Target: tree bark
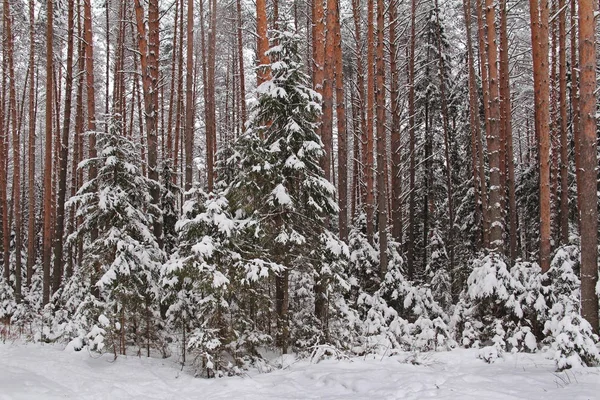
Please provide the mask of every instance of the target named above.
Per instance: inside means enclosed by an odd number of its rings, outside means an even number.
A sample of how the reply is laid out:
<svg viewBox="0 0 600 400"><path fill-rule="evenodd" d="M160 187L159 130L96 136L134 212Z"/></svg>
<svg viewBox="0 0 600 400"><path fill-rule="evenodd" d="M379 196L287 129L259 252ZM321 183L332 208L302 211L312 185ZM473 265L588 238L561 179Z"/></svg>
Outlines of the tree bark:
<svg viewBox="0 0 600 400"><path fill-rule="evenodd" d="M548 0L530 0L530 12L534 74L535 102L535 125L538 142L538 156L540 172L539 188L540 192L540 249L539 256L542 272L546 272L550 266L551 247L550 242L551 233L550 216L550 137L549 126L550 122L549 107L549 78L548 55L549 46L548 31Z"/></svg>
<svg viewBox="0 0 600 400"><path fill-rule="evenodd" d="M316 44L320 47L317 48L319 62L324 61L322 79L317 81L317 90L320 82L322 82L322 88L321 92L323 96L322 113L321 138L323 142L325 154L321 159L321 164L325 173L325 177L329 182L333 182L332 169L333 131L333 97L335 65L334 44L334 34L335 17L334 12L335 4L335 0L327 0L327 6L326 21L316 20L315 24L324 26L318 29L323 29L325 37L325 42L321 48L321 41L317 40ZM319 4L323 7L322 0L315 0L315 4ZM317 64L319 75L321 66ZM326 53L329 56L325 57Z"/></svg>
<svg viewBox="0 0 600 400"><path fill-rule="evenodd" d="M43 221L44 219L43 234L43 272L42 301L43 305L48 304L50 297L50 274L52 243L52 226L51 222L52 206L52 158L53 118L53 99L54 95L53 80L53 20L54 4L53 0L48 0L47 5L46 59L46 94L45 141L44 182ZM90 40L88 46L91 47L91 42ZM89 6L89 0L85 4Z"/></svg>
<svg viewBox="0 0 600 400"><path fill-rule="evenodd" d="M242 131L246 130L245 129L245 124L247 119L246 100L245 75L244 59L243 48L242 31L243 27L242 23L242 19L241 0L236 0L237 12L237 35L238 57L239 68L238 73L239 73L240 95L239 94L240 99L241 115Z"/></svg>
<svg viewBox="0 0 600 400"><path fill-rule="evenodd" d="M92 159L97 157L96 140L96 125L95 102L95 85L93 44L92 23L91 0L84 0L84 30L85 52L86 83L87 105L87 128L89 136L88 151L88 156ZM92 279L92 294L99 295L98 289L94 285L99 278L100 266L95 263ZM97 178L97 168L92 164L89 170L88 180ZM93 229L90 234L90 238L92 242L98 237L98 233L97 229Z"/></svg>
<svg viewBox="0 0 600 400"><path fill-rule="evenodd" d="M366 183L366 201L365 205L366 213L367 238L370 243L373 243L374 229L374 212L375 208L374 185L373 169L374 163L374 122L375 88L374 66L375 68L375 49L376 45L374 35L374 0L368 0L367 5L367 99L366 122L366 143L364 167L364 175Z"/></svg>
<svg viewBox="0 0 600 400"><path fill-rule="evenodd" d="M68 4L67 29L67 53L66 68L65 101L63 128L60 152L59 169L58 192L56 218L54 256L53 285L53 294L57 291L61 285L64 266L63 261L63 242L65 211L65 202L67 183L67 174L70 124L71 120L71 104L72 94L73 72L74 5L74 0L69 0Z"/></svg>
<svg viewBox="0 0 600 400"><path fill-rule="evenodd" d="M357 95L356 101L352 106L358 108L355 110L356 116L357 128L354 139L355 143L355 158L354 162L356 186L355 184L356 196L353 217L356 213L357 205L365 205L366 201L366 197L364 167L366 159L366 121L364 107L366 98L365 91L364 71L363 62L363 44L361 30L361 0L352 0L352 4L354 27L354 31L356 46ZM362 157L359 156L362 151Z"/></svg>
<svg viewBox="0 0 600 400"><path fill-rule="evenodd" d="M391 206L392 236L397 243L402 243L402 233L403 229L402 212L402 203L401 199L402 195L401 158L401 145L400 128L401 124L399 98L400 93L398 75L398 48L397 44L398 14L397 9L398 5L396 0L391 0L389 6L389 24L390 80L390 98L391 118L392 118L390 130L391 160Z"/></svg>
<svg viewBox="0 0 600 400"><path fill-rule="evenodd" d="M17 302L21 302L22 286L22 259L21 255L22 243L22 235L21 231L22 225L20 176L20 134L17 116L16 91L14 60L14 38L12 30L13 20L8 0L4 0L5 37L7 41L8 70L10 83L9 86L9 108L12 132L13 168L13 200L15 243L15 298Z"/></svg>
<svg viewBox="0 0 600 400"><path fill-rule="evenodd" d="M474 58L471 29L471 4L470 0L463 0L463 8L465 19L467 51L467 62L469 81L469 120L471 136L471 145L474 195L475 199L475 219L481 228L481 233L479 247L484 247L487 241L484 237L486 231L484 227L484 212L487 208L487 189L484 165L483 161L479 162L483 157L481 141L481 125L478 100L478 90L474 65Z"/></svg>
<svg viewBox="0 0 600 400"><path fill-rule="evenodd" d="M507 25L507 0L500 0L500 30L500 91L501 123L503 127L506 171L502 171L506 178L505 183L508 193L509 227L509 253L511 261L514 263L517 257L517 217L515 187L515 180L512 123L510 88L508 47L509 45Z"/></svg>
<svg viewBox="0 0 600 400"><path fill-rule="evenodd" d="M265 54L269 48L267 33L266 0L256 0L256 25L257 33L256 31L257 39L257 58L260 66L264 66L269 65L269 57ZM268 71L265 67L257 69L257 85L259 85L267 80L269 75Z"/></svg>
<svg viewBox="0 0 600 400"><path fill-rule="evenodd" d="M338 173L339 219L339 233L342 240L346 241L348 236L348 185L347 181L348 177L348 157L346 119L343 66L339 4L339 0L335 0L335 2L334 48L336 91L335 95L336 99L337 132L338 140Z"/></svg>
<svg viewBox="0 0 600 400"><path fill-rule="evenodd" d="M490 89L488 71L488 58L486 53L485 24L481 0L475 0L477 13L478 27L479 57L479 64L482 83L484 118L486 135L486 139L490 136L491 132L490 115ZM490 248L491 204L490 194L487 190L487 184L482 185L482 199L484 195L488 201L488 207L482 208L483 218L483 239L485 248ZM478 143L480 157L479 161L480 165L480 171L485 169L485 162L483 154L483 143ZM481 177L481 182L485 182L485 177Z"/></svg>
<svg viewBox="0 0 600 400"><path fill-rule="evenodd" d="M415 253L414 248L415 238L415 172L416 166L415 143L415 67L416 33L416 22L417 0L411 0L411 14L409 47L408 62L408 106L409 120L408 124L409 134L409 155L410 159L409 180L409 233L407 251L407 271L409 280L413 280L415 276Z"/></svg>
<svg viewBox="0 0 600 400"><path fill-rule="evenodd" d="M598 298L596 287L598 280L597 248L598 244L597 175L596 168L598 167L597 150L596 109L596 59L595 22L594 17L597 3L584 0L579 0L579 28L580 92L580 121L581 125L579 149L580 155L580 168L577 172L580 176L581 185L578 189L580 196L581 214L580 218L581 236L581 293L582 315L590 324L595 333L599 333L599 321Z"/></svg>
<svg viewBox="0 0 600 400"><path fill-rule="evenodd" d="M158 103L159 51L159 13L158 0L148 0L148 32L146 32L144 10L140 0L135 0L135 9L142 78L142 87L144 95L144 101L146 129L148 152L148 178L154 182L151 186L149 191L154 205L158 206L160 201L160 191L158 183L159 179L157 162L158 154ZM162 224L160 215L153 215L153 233L162 249Z"/></svg>
<svg viewBox="0 0 600 400"><path fill-rule="evenodd" d="M445 67L444 56L441 45L442 40L441 33L441 26L439 18L439 10L438 0L435 0L437 31L438 69L440 84L441 107L442 113L442 122L444 134L444 149L446 165L446 178L447 192L448 214L449 221L446 242L446 248L448 249L449 263L449 271L451 278L451 290L453 298L457 299L460 289L456 285L457 281L454 275L454 215L453 196L452 173L452 163L450 157L450 129L447 100L445 92Z"/></svg>
<svg viewBox="0 0 600 400"><path fill-rule="evenodd" d="M385 167L386 155L386 113L385 100L386 96L385 89L384 34L385 25L384 12L384 0L377 0L377 37L376 60L376 97L377 119L377 189L378 215L379 252L380 274L380 279L383 281L387 272L388 263L387 250L387 208L386 179Z"/></svg>
<svg viewBox="0 0 600 400"><path fill-rule="evenodd" d="M165 158L172 161L174 157L173 144L173 118L179 118L175 113L175 93L177 77L176 66L178 51L178 30L184 28L179 26L179 11L183 13L183 9L180 11L179 8L180 0L176 0L175 2L173 38L172 45L171 70L171 76L169 96L169 112L167 118L167 142L166 151L167 153Z"/></svg>
<svg viewBox="0 0 600 400"><path fill-rule="evenodd" d="M578 76L579 73L577 53L577 29L576 0L571 0L570 6L571 16L571 22L570 27L571 33L570 40L571 77L570 96L572 111L572 119L571 124L575 149L574 153L574 157L576 176L576 182L578 188L581 185L580 180L581 175L576 172L580 170L580 153L579 149L580 137L579 109ZM581 203L580 198L580 191L577 189L577 214L580 218Z"/></svg>
<svg viewBox="0 0 600 400"><path fill-rule="evenodd" d="M35 73L35 21L34 16L35 4L35 0L29 0L29 35L30 39L29 58L29 71L30 75L29 100L28 155L28 234L26 286L30 287L33 274L33 266L35 265L36 257L37 243L35 209L36 205L35 192L35 131L36 127L35 114L35 87L34 83Z"/></svg>
<svg viewBox="0 0 600 400"><path fill-rule="evenodd" d="M185 94L186 98L185 119L185 153L186 157L185 164L185 190L187 191L191 189L193 181L193 153L194 131L194 119L193 78L194 64L193 60L194 40L194 0L189 0L187 7L187 36L186 59L186 85ZM208 123L207 125L207 144L208 142ZM213 188L210 186L209 191Z"/></svg>
<svg viewBox="0 0 600 400"><path fill-rule="evenodd" d="M561 243L566 244L569 242L568 226L569 222L568 191L568 166L569 168L568 155L567 120L567 81L566 46L566 15L567 11L565 6L566 0L559 0L559 101L560 123L560 148L561 146L560 157L561 161L560 166L561 195L560 204L560 229ZM575 85L574 81L571 85Z"/></svg>
<svg viewBox="0 0 600 400"><path fill-rule="evenodd" d="M490 130L488 138L488 145L490 176L490 233L491 249L500 253L504 253L504 242L503 237L504 229L503 214L502 210L504 187L502 187L500 158L501 152L500 124L499 89L497 64L498 60L496 42L495 15L495 9L493 4L493 0L485 0L486 8L487 38L487 49L489 96L489 108L490 112L488 122L490 126Z"/></svg>
<svg viewBox="0 0 600 400"><path fill-rule="evenodd" d="M206 68L206 95L205 99L206 107L206 146L207 168L207 180L209 193L213 189L215 174L214 169L216 142L217 138L216 125L216 111L215 86L216 58L216 29L217 7L216 0L210 0L210 17L208 39L208 54Z"/></svg>

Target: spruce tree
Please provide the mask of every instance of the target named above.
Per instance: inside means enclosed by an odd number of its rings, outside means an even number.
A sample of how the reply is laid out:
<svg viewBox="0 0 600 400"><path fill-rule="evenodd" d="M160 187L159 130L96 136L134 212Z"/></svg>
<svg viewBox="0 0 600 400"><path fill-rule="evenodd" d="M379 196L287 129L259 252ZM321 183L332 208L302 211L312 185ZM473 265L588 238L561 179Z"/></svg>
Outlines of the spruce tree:
<svg viewBox="0 0 600 400"><path fill-rule="evenodd" d="M158 277L164 256L150 228L152 222L148 215L155 215L149 192L151 182L140 172L138 152L135 144L121 133L121 120L116 118L110 118L108 132L97 132L99 155L81 163L80 168L97 168L97 176L83 185L75 196L69 200L70 204L79 206L78 215L84 219L75 235L85 235L96 229L99 236L85 245L81 271L74 278L85 279L86 275L92 277L92 285L98 289L99 298L88 297L92 311L91 317L99 321L112 337L115 348L115 336L119 336L119 350L124 353L126 344L132 341L149 352L150 343L153 339L159 292Z"/></svg>
<svg viewBox="0 0 600 400"><path fill-rule="evenodd" d="M338 276L331 258L343 257L348 250L327 227L335 218L339 208L334 200L335 188L325 177L319 163L324 154L323 144L317 133L319 117L321 113L321 96L310 88L309 81L301 62L301 37L293 33L284 31L273 31L271 35L272 46L267 53L272 63L264 67L270 71L270 78L256 88L257 99L248 120L248 129L236 144L234 154L228 161L238 172L230 186L229 197L234 212L257 221L256 239L260 242L260 257L286 267L276 278L275 308L277 315L278 344L286 353L290 337L290 312L296 305L290 302L290 284L308 285L306 277L314 281L315 296L314 301L315 310L310 323L320 325L320 332L326 334L327 290L331 277Z"/></svg>

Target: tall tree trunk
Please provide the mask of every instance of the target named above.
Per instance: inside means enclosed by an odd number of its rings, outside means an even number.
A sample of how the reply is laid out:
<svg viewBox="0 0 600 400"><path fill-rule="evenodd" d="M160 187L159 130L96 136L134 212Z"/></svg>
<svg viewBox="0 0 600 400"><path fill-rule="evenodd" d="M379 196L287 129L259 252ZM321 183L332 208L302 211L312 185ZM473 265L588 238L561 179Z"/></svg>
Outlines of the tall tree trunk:
<svg viewBox="0 0 600 400"><path fill-rule="evenodd" d="M568 195L568 166L569 168L568 155L567 120L567 81L566 46L566 15L567 11L565 6L566 0L559 0L559 101L560 123L560 144L561 148L560 155L561 162L560 169L561 192L560 207L560 229L561 243L567 244L569 240L568 229L569 218ZM575 85L574 81L571 85Z"/></svg>
<svg viewBox="0 0 600 400"><path fill-rule="evenodd" d="M577 172L581 175L580 179L581 185L578 189L580 193L581 214L580 218L581 234L581 293L582 315L590 324L595 333L599 333L599 321L598 294L596 290L598 279L597 248L598 244L597 175L596 168L598 167L597 150L596 113L596 59L595 22L596 2L579 0L579 31L580 89L580 115L581 127L579 148L580 156L580 168Z"/></svg>
<svg viewBox="0 0 600 400"><path fill-rule="evenodd" d="M509 47L507 24L507 0L500 0L500 30L500 94L501 116L501 123L503 127L504 137L504 144L506 164L506 172L502 171L505 176L505 184L508 190L509 230L509 255L513 264L517 257L517 217L515 187L515 181L512 124L509 70L509 59L508 55Z"/></svg>
<svg viewBox="0 0 600 400"><path fill-rule="evenodd" d="M89 133L88 156L92 159L97 157L96 140L96 125L95 102L95 86L93 41L92 26L91 0L84 0L84 31L85 53L86 83L87 105L87 129ZM92 279L92 294L99 295L98 290L95 285L96 281L100 278L100 266L95 263ZM90 166L88 179L93 181L97 176L97 169L93 164ZM92 242L98 237L98 229L92 229L90 237Z"/></svg>
<svg viewBox="0 0 600 400"><path fill-rule="evenodd" d="M408 279L411 280L415 278L415 256L414 245L416 237L415 234L415 172L416 166L415 143L415 69L416 25L417 0L411 0L411 14L409 46L408 63L408 106L409 120L408 124L409 134L409 155L410 159L409 180L409 233L407 251L407 267Z"/></svg>
<svg viewBox="0 0 600 400"><path fill-rule="evenodd" d="M183 28L183 17L184 13L183 10L184 0L179 0L180 2L179 24L180 28L179 33L178 63L177 80L177 94L175 118L174 158L174 171L179 171L178 167L180 166L180 141L181 134L180 134L182 119L181 115L184 106L183 105L183 41L184 37ZM201 19L202 21L202 6L200 10ZM174 182L178 176L174 173ZM202 23L201 25L201 32L203 32Z"/></svg>
<svg viewBox="0 0 600 400"><path fill-rule="evenodd" d="M2 215L2 246L4 279L9 282L10 275L10 238L9 215L8 204L7 199L8 195L7 190L7 163L8 159L7 130L5 123L6 118L5 111L5 103L7 84L6 80L7 76L6 72L7 66L6 48L3 45L2 70L2 89L0 105L0 208ZM9 115L7 120L10 120Z"/></svg>
<svg viewBox="0 0 600 400"><path fill-rule="evenodd" d="M10 82L9 91L9 109L11 122L12 132L13 168L13 199L14 221L15 243L15 297L17 302L20 302L22 291L22 259L21 255L22 243L22 235L21 231L22 223L21 205L20 170L21 165L20 158L20 134L17 116L16 91L14 60L14 37L12 31L13 20L12 18L8 0L4 0L3 4L5 25L5 36L7 43L8 69Z"/></svg>
<svg viewBox="0 0 600 400"><path fill-rule="evenodd" d="M209 193L213 189L215 174L214 169L216 142L217 138L216 125L216 103L215 92L216 54L216 29L217 7L216 0L210 0L210 16L208 38L208 53L206 69L206 95L205 100L207 113L206 118L206 144L207 148L206 152L207 162L207 180Z"/></svg>
<svg viewBox="0 0 600 400"><path fill-rule="evenodd" d="M29 90L29 110L28 155L28 229L27 268L27 275L26 281L27 287L30 287L33 274L33 266L35 265L36 257L37 243L35 209L36 202L35 195L35 130L36 126L35 115L35 87L34 83L35 73L35 18L34 14L35 8L35 0L29 0L29 35L30 39L29 58L30 85Z"/></svg>
<svg viewBox="0 0 600 400"><path fill-rule="evenodd" d="M67 56L65 92L65 100L63 129L61 142L57 205L55 235L53 282L53 292L55 293L61 285L63 272L63 242L65 211L65 202L67 183L67 174L70 124L71 120L71 108L73 73L73 48L74 26L74 0L69 0L68 4L67 29Z"/></svg>
<svg viewBox="0 0 600 400"><path fill-rule="evenodd" d="M572 119L571 123L573 135L573 140L575 145L574 158L576 177L577 188L581 185L580 180L581 174L577 173L580 168L580 154L579 150L580 136L579 110L578 77L579 71L577 53L577 29L576 0L571 0L570 6L571 16L571 22L570 26L571 34L570 40L571 64L571 75L570 96L572 111ZM580 195L580 191L577 189L577 204L578 216L580 216L581 206Z"/></svg>
<svg viewBox="0 0 600 400"><path fill-rule="evenodd" d="M336 100L337 133L338 139L338 174L339 218L339 233L342 240L346 241L348 236L348 186L347 182L348 176L348 159L346 119L343 66L339 4L339 0L334 0L334 7L335 19L334 28L334 48L335 70L336 90L335 94Z"/></svg>
<svg viewBox="0 0 600 400"><path fill-rule="evenodd" d="M171 68L171 78L169 96L169 111L167 119L167 154L165 158L172 161L174 157L173 150L173 118L179 118L175 113L175 93L177 77L176 65L178 53L178 30L183 28L183 26L179 27L179 11L183 13L183 9L180 11L179 8L180 0L176 0L175 3L174 28L173 33L172 49Z"/></svg>
<svg viewBox="0 0 600 400"><path fill-rule="evenodd" d="M473 185L475 196L475 210L476 222L480 225L482 233L480 246L483 247L488 242L484 237L486 230L484 227L484 213L487 208L487 194L484 164L478 160L483 157L481 138L481 125L478 98L479 97L474 66L474 58L471 29L471 4L470 0L463 0L463 9L465 18L467 49L467 56L469 83L469 120L471 135L472 168L473 170Z"/></svg>
<svg viewBox="0 0 600 400"><path fill-rule="evenodd" d="M79 40L78 47L78 73L75 112L75 122L72 165L71 170L71 184L70 197L75 196L78 189L82 182L82 172L78 170L78 165L83 156L83 126L84 122L83 107L83 91L85 71L84 57L85 51L85 44L83 40ZM77 247L70 245L70 255L66 273L67 278L72 276L74 269L75 255L81 258L82 238L77 238ZM69 235L73 232L76 226L80 221L76 222L75 215L75 209L71 207L70 214ZM79 0L77 3L78 14L77 18L78 32L77 34L80 39L82 35L81 19L79 14L81 10Z"/></svg>
<svg viewBox="0 0 600 400"><path fill-rule="evenodd" d="M105 5L105 42L106 46L105 73L105 107L104 111L105 115L105 119L109 113L109 93L110 71L110 0L105 0L104 7ZM108 131L108 124L104 123L105 133L109 132Z"/></svg>
<svg viewBox="0 0 600 400"><path fill-rule="evenodd" d="M242 31L243 27L242 23L242 19L241 0L236 0L237 12L237 40L239 71L238 69L239 77L240 90L239 99L240 97L241 114L242 132L245 128L245 124L247 119L246 100L245 75L244 59L243 48Z"/></svg>
<svg viewBox="0 0 600 400"><path fill-rule="evenodd" d="M402 203L401 199L402 193L401 164L401 141L400 132L401 120L399 100L400 91L399 87L398 66L398 48L397 44L398 14L397 10L398 4L397 0L391 0L389 6L389 46L391 91L390 96L391 116L392 120L390 129L391 159L391 206L392 236L397 243L402 243L402 233L403 229L402 212Z"/></svg>
<svg viewBox="0 0 600 400"><path fill-rule="evenodd" d="M327 0L327 4L326 21L313 21L318 25L324 25L325 42L322 48L317 48L319 61L321 56L324 62L322 80L316 80L317 90L319 92L319 83L322 82L322 86L321 93L323 97L322 111L321 138L324 146L325 154L321 159L321 164L325 173L325 177L329 182L333 181L332 170L333 129L333 95L335 66L334 51L334 32L335 16L334 14L335 0ZM323 0L315 0L315 4L319 4L323 7ZM321 42L317 40L316 44L320 47ZM316 65L317 69L322 66ZM325 57L326 54L330 56Z"/></svg>
<svg viewBox="0 0 600 400"><path fill-rule="evenodd" d="M159 206L160 198L160 193L157 161L158 151L157 135L158 131L158 115L159 39L159 15L158 0L148 0L148 32L146 33L143 7L140 0L135 0L135 10L138 35L138 43L142 76L144 99L146 130L148 150L148 178L155 182L149 189L153 205ZM153 231L158 243L162 248L162 225L160 215L153 215Z"/></svg>
<svg viewBox="0 0 600 400"><path fill-rule="evenodd" d="M374 76L375 60L375 49L376 45L374 35L374 0L368 0L367 5L367 99L366 122L366 148L364 166L364 173L366 184L366 202L365 206L366 210L367 239L371 243L373 242L374 228L374 212L375 206L373 170L374 162L374 146L373 141L374 137L374 114L375 92L375 80Z"/></svg>
<svg viewBox="0 0 600 400"><path fill-rule="evenodd" d="M53 118L53 98L54 94L53 81L53 22L54 4L53 0L48 0L47 5L46 59L46 96L45 141L44 184L44 195L43 216L44 220L43 235L43 272L42 301L43 305L48 304L50 297L50 275L52 244L52 226L51 222L52 196L52 158ZM90 0L85 0L88 5ZM91 47L91 40L88 45Z"/></svg>
<svg viewBox="0 0 600 400"><path fill-rule="evenodd" d="M256 16L257 54L259 65L265 66L269 64L269 58L266 54L269 48L267 33L266 0L256 0ZM257 71L257 84L259 85L268 79L269 74L266 68L259 68Z"/></svg>
<svg viewBox="0 0 600 400"><path fill-rule="evenodd" d="M388 263L387 250L387 204L385 164L386 158L386 134L385 119L386 115L385 98L385 84L384 39L385 20L384 19L384 0L377 0L377 38L376 61L376 96L377 118L377 186L378 218L380 277L383 281L387 272Z"/></svg>
<svg viewBox="0 0 600 400"><path fill-rule="evenodd" d="M366 202L366 191L364 188L365 183L364 167L366 159L366 120L364 108L366 99L363 62L363 44L361 30L362 25L361 20L361 0L352 0L352 4L354 27L354 32L356 47L357 97L352 106L356 108L356 120L358 129L356 130L354 139L355 143L355 155L354 163L356 186L355 184L356 196L355 202L364 206ZM353 217L355 216L357 207L355 206ZM358 155L362 151L362 158Z"/></svg>
<svg viewBox="0 0 600 400"><path fill-rule="evenodd" d="M548 31L548 0L530 0L530 9L533 63L534 68L535 108L535 125L539 148L538 153L540 176L539 186L540 190L540 250L539 255L542 272L546 272L550 266L551 247L550 242L551 231L550 214L550 138L549 126L550 122L549 107L549 78L548 55L549 44Z"/></svg>
<svg viewBox="0 0 600 400"><path fill-rule="evenodd" d="M486 135L486 139L490 136L491 132L490 115L490 90L488 70L488 58L486 52L486 35L485 24L481 0L475 0L476 4L478 28L479 58L479 64L482 83L484 118ZM490 248L491 205L491 200L490 195L487 191L487 184L481 186L482 190L482 199L484 195L488 201L488 208L482 208L483 218L483 239L485 248ZM483 145L482 140L478 143L479 153L481 155L479 159L480 167L480 171L485 169L485 160L483 154ZM481 182L485 182L485 177L481 177Z"/></svg>
<svg viewBox="0 0 600 400"><path fill-rule="evenodd" d="M193 72L194 29L194 0L189 0L187 10L187 36L186 59L186 87L185 132L185 153L186 157L185 164L185 191L191 190L193 179L193 157L194 125ZM208 124L207 126L207 144L208 142Z"/></svg>
<svg viewBox="0 0 600 400"><path fill-rule="evenodd" d="M488 146L490 174L490 232L491 249L500 253L504 253L504 243L503 239L504 227L502 207L505 190L502 186L500 167L500 155L501 153L499 91L497 63L498 60L496 42L495 15L495 9L493 4L493 0L485 0L486 8L487 38L487 49L489 96L489 109L490 113L488 121L490 128L488 139Z"/></svg>
<svg viewBox="0 0 600 400"><path fill-rule="evenodd" d="M441 33L441 26L439 16L440 8L439 10L438 0L435 0L437 31L438 72L440 83L440 88L442 120L444 135L444 149L446 165L446 178L447 192L448 214L449 222L446 247L448 249L449 263L449 271L451 278L451 290L453 298L456 299L460 290L456 285L458 283L454 273L454 215L453 196L452 173L452 165L450 157L450 127L447 100L445 92L445 67L444 56L441 45L442 40Z"/></svg>

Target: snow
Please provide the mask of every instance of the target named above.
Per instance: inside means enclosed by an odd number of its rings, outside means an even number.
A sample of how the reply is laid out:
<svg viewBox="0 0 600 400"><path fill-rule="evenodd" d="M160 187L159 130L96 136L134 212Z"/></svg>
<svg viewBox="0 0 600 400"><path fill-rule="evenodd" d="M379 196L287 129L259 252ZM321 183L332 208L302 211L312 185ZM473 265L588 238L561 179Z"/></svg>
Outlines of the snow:
<svg viewBox="0 0 600 400"><path fill-rule="evenodd" d="M277 200L277 204L283 206L288 205L292 203L292 201L290 197L287 192L286 188L281 184L278 184L272 192L273 197Z"/></svg>
<svg viewBox="0 0 600 400"><path fill-rule="evenodd" d="M600 368L572 370L560 373L554 373L554 362L545 358L543 354L508 354L489 365L477 357L479 350L460 349L449 352L415 354L409 353L393 357L375 358L366 357L338 360L326 359L313 364L308 360L297 360L290 356L278 359L283 368L267 373L260 373L255 369L241 376L212 379L194 378L186 368L182 370L175 359L139 358L135 356L119 357L114 363L112 354L91 357L86 350L78 352L64 351L54 345L0 343L0 399L198 399L296 399L422 399L426 398L475 400L556 399L594 399L600 390Z"/></svg>

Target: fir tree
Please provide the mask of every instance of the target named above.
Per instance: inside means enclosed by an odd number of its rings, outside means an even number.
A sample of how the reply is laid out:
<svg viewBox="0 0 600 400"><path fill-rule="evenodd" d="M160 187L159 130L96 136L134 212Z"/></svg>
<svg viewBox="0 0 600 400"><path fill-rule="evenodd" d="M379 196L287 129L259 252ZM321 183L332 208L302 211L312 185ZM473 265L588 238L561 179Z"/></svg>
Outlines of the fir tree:
<svg viewBox="0 0 600 400"><path fill-rule="evenodd" d="M92 276L92 285L98 288L99 299L88 299L94 303L95 316L113 335L120 334L120 351L124 354L127 341L131 339L140 346L144 345L148 352L154 329L159 291L158 276L164 256L149 226L153 223L148 216L157 214L151 211L153 207L149 193L150 181L140 172L137 148L130 139L122 135L120 118L110 118L108 133L97 132L98 147L100 151L98 157L81 162L80 168L97 167L97 177L85 183L68 203L79 206L77 214L83 218L83 222L75 235L83 235L97 229L98 237L85 245L81 273L75 277Z"/></svg>
<svg viewBox="0 0 600 400"><path fill-rule="evenodd" d="M286 267L276 278L275 306L278 317L278 343L286 352L289 338L289 309L294 307L289 304L290 271L314 278L315 286L315 317L324 325L327 305L327 288L331 278L337 273L330 268L331 264L322 257L335 241L341 249L339 239L329 232L327 225L336 215L338 207L334 199L335 187L325 179L319 163L324 154L323 145L317 132L321 106L321 96L310 88L308 76L304 73L300 55L301 38L292 32L274 31L271 38L272 46L268 53L272 63L264 68L269 68L271 78L256 88L257 98L249 118L247 131L235 146L234 156L228 160L239 171L230 187L229 198L234 211L258 221L256 238L261 244L261 257Z"/></svg>

